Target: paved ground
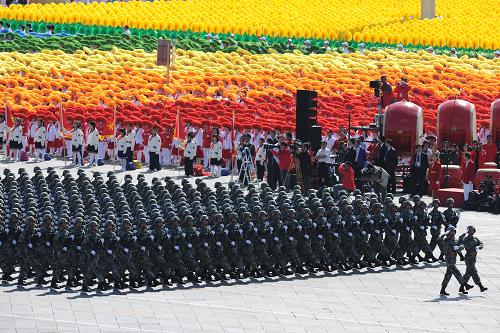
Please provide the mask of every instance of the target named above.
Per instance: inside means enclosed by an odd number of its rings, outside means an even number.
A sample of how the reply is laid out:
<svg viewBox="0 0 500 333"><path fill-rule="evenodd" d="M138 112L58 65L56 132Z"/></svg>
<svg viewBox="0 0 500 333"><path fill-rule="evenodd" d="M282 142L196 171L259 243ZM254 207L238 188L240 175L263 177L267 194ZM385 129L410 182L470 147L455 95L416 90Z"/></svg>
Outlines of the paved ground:
<svg viewBox="0 0 500 333"><path fill-rule="evenodd" d="M478 227L478 237L485 243L485 248L479 255L477 267L484 284L490 290L481 294L476 286L468 295L458 295L458 284L453 279L448 288L451 296L442 298L438 295L445 267L439 264L408 266L402 269L375 269L287 278L251 279L235 282L193 285L189 284L181 288L155 289L116 293L112 292L83 294L69 290L52 292L48 289L37 289L32 284L23 289L8 285L0 285L0 332L200 332L343 332L499 332L500 325L500 217L482 213L464 212L458 229L464 230L469 223ZM15 172L21 164L0 164L0 170L7 166ZM177 175L177 171L164 171L153 176ZM458 267L463 273L466 267L460 261ZM61 162L56 161L49 164L61 166ZM32 169L33 164L25 165L26 169ZM102 171L112 168L106 165Z"/></svg>

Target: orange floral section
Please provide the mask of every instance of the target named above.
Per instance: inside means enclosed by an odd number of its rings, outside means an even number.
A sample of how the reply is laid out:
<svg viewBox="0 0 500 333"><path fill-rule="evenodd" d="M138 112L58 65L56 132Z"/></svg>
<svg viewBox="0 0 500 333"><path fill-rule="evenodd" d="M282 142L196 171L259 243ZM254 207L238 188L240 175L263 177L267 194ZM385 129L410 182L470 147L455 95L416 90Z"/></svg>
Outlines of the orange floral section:
<svg viewBox="0 0 500 333"><path fill-rule="evenodd" d="M84 118L107 117L115 104L119 110L128 109L136 111L121 114L123 120L153 119L159 116L159 122L173 121L171 116L179 108L192 122L201 123L204 119L216 123L230 123L232 110L236 111L237 122L247 126L267 126L294 129L294 94L297 89L317 90L319 94L319 123L329 128L346 125L349 113L353 124L369 124L376 110L376 103L368 82L386 74L393 84L403 77L408 78L411 88L410 99L424 109L426 125L435 126L437 106L446 99L457 96L475 103L479 121L489 120L489 104L500 96L500 64L499 60L459 59L421 54L405 54L382 52L348 55L332 54L305 56L296 54L280 55L216 54L197 52L179 52L168 86L165 69L154 65L154 54L120 51L69 55L58 51L58 55L36 54L28 56L13 53L8 60L4 54L0 60L10 64L3 67L4 76L0 80L0 90L16 113L22 115L30 112L52 118L50 110L56 110L59 104ZM150 114L149 118L140 117L146 111Z"/></svg>

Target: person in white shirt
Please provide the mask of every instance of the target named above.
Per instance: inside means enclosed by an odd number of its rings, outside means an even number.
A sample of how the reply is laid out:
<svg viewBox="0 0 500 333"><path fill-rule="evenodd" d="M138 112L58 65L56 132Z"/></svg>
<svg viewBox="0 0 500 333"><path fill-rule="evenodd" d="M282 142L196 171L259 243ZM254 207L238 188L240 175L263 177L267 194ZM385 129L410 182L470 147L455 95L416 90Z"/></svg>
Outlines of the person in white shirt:
<svg viewBox="0 0 500 333"><path fill-rule="evenodd" d="M232 133L230 129L224 125L223 130L225 130L221 132L222 143L223 155L222 157L225 161L225 169L230 170L231 170L232 167L231 162L231 154L233 146L232 145Z"/></svg>
<svg viewBox="0 0 500 333"><path fill-rule="evenodd" d="M10 153L13 157L16 162L20 161L21 155L21 151L23 147L22 141L23 139L23 131L20 120L16 118L14 121L14 125L10 130L9 128L10 134L10 142L9 140Z"/></svg>
<svg viewBox="0 0 500 333"><path fill-rule="evenodd" d="M397 51L406 53L406 50L405 52L403 44L399 43L397 46Z"/></svg>
<svg viewBox="0 0 500 333"><path fill-rule="evenodd" d="M203 154L202 146L203 142L203 130L200 129L198 125L193 125L193 127L194 137L197 143L196 163L197 164L202 164Z"/></svg>
<svg viewBox="0 0 500 333"><path fill-rule="evenodd" d="M143 143L143 136L144 130L141 123L137 123L134 129L135 135L135 141L133 149L136 156L137 161L142 162L142 157L144 148Z"/></svg>
<svg viewBox="0 0 500 333"><path fill-rule="evenodd" d="M426 48L426 50L429 54L434 55L435 55L435 52L432 46L430 46Z"/></svg>
<svg viewBox="0 0 500 333"><path fill-rule="evenodd" d="M454 48L453 47L450 51L450 57L453 58L458 58L457 54L456 53L456 49Z"/></svg>
<svg viewBox="0 0 500 333"><path fill-rule="evenodd" d="M350 52L348 48L349 45L348 42L343 42L342 45L342 53L349 54Z"/></svg>
<svg viewBox="0 0 500 333"><path fill-rule="evenodd" d="M6 124L5 117L3 114L0 114L0 146L2 149L4 155L4 159L8 159L7 152L7 142L8 128Z"/></svg>
<svg viewBox="0 0 500 333"><path fill-rule="evenodd" d="M265 142L263 137L261 137L258 142L256 154L255 161L257 172L257 180L259 181L263 181L265 170L266 153L266 149L264 147L264 142Z"/></svg>
<svg viewBox="0 0 500 333"><path fill-rule="evenodd" d="M37 125L36 132L35 130L34 137L34 144L36 153L35 160L35 161L39 162L37 161L43 160L45 151L46 149L46 130L43 119L38 119L36 123Z"/></svg>
<svg viewBox="0 0 500 333"><path fill-rule="evenodd" d="M364 54L365 54L365 45L364 43L360 43L359 46L359 53Z"/></svg>
<svg viewBox="0 0 500 333"><path fill-rule="evenodd" d="M136 134L134 130L132 129L132 125L133 124L129 123L126 126L127 146L127 162L132 162L133 160L134 154L134 150L136 139Z"/></svg>
<svg viewBox="0 0 500 333"><path fill-rule="evenodd" d="M117 150L117 154L121 161L121 171L126 171L127 162L128 158L128 153L129 147L128 142L129 140L126 134L126 132L124 128L120 128L117 133L118 133L116 138Z"/></svg>
<svg viewBox="0 0 500 333"><path fill-rule="evenodd" d="M219 177L220 175L220 171L222 160L222 145L220 142L218 137L214 135L212 138L212 141L210 149L210 168L212 177Z"/></svg>
<svg viewBox="0 0 500 333"><path fill-rule="evenodd" d="M197 146L196 141L192 132L187 133L187 140L186 145L184 151L184 161L185 177L189 177L193 175L193 166L196 156L196 148Z"/></svg>
<svg viewBox="0 0 500 333"><path fill-rule="evenodd" d="M64 128L64 132L71 135L71 140L73 159L73 163L76 167L77 165L83 166L82 151L83 146L84 142L84 135L81 129L81 124L78 120L74 122L74 128L70 131L66 131Z"/></svg>
<svg viewBox="0 0 500 333"><path fill-rule="evenodd" d="M34 141L35 133L38 127L38 125L35 117L32 116L31 119L29 126L28 135L28 152L29 154L33 154L35 151L35 143Z"/></svg>
<svg viewBox="0 0 500 333"><path fill-rule="evenodd" d="M89 166L96 166L97 164L97 157L99 141L99 132L96 127L96 123L94 121L90 121L89 124L89 130L87 136L87 150L89 158Z"/></svg>
<svg viewBox="0 0 500 333"><path fill-rule="evenodd" d="M336 139L333 135L332 131L331 130L327 130L327 134L324 139L325 142L326 140L326 148L330 150L332 149L335 143Z"/></svg>
<svg viewBox="0 0 500 333"><path fill-rule="evenodd" d="M149 136L147 148L149 153L149 171L161 171L160 161L161 143L161 138L158 134L156 125L151 130L151 135Z"/></svg>
<svg viewBox="0 0 500 333"><path fill-rule="evenodd" d="M328 164L330 161L331 150L327 147L327 143L328 142L324 141L321 143L321 147L317 152L315 158L318 164L318 175L319 187L328 186L328 169L329 165Z"/></svg>
<svg viewBox="0 0 500 333"><path fill-rule="evenodd" d="M477 138L482 145L487 144L488 142L487 138L490 134L490 131L487 124L482 124L482 126L478 132L477 134Z"/></svg>
<svg viewBox="0 0 500 333"><path fill-rule="evenodd" d="M57 121L53 120L48 124L47 137L47 147L48 145L50 155L53 156L55 155L56 145L56 134L58 130L56 126L56 122Z"/></svg>

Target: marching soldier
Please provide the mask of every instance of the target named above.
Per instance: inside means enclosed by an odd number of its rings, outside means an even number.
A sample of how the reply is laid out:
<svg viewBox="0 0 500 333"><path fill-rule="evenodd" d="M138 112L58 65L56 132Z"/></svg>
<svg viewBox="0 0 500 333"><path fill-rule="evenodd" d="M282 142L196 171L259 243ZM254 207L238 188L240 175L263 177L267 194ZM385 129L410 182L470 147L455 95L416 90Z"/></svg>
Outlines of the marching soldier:
<svg viewBox="0 0 500 333"><path fill-rule="evenodd" d="M89 222L89 232L86 236L82 244L82 250L86 259L87 266L84 275L84 279L82 287L82 292L90 292L89 285L92 281L94 275L97 276L98 282L98 289L102 291L106 289L105 282L103 274L101 267L99 263L99 257L102 252L102 244L104 243L104 239L100 237L98 230L98 224L94 221Z"/></svg>
<svg viewBox="0 0 500 333"><path fill-rule="evenodd" d="M431 251L435 251L434 250L437 245L440 249L440 253L439 260L444 261L444 254L440 247L438 240L440 239L441 235L441 229L445 222L442 213L438 209L440 205L439 199L434 199L432 202L432 209L429 214L431 229L430 228L431 238L430 243Z"/></svg>
<svg viewBox="0 0 500 333"><path fill-rule="evenodd" d="M54 253L56 261L52 277L51 288L58 289L57 281L58 282L61 280L63 271L67 272L67 287L74 287L74 279L72 265L72 261L73 259L70 252L71 246L71 241L70 235L68 229L68 221L65 219L61 219L59 222L59 229L55 235L54 240Z"/></svg>
<svg viewBox="0 0 500 333"><path fill-rule="evenodd" d="M462 250L463 246L458 244L458 241L455 239L456 231L454 227L450 227L446 233L442 241L442 248L445 255L447 267L445 275L443 279L440 294L444 296L450 295L446 292L446 288L450 280L452 275L456 278L460 285L459 292L466 294L469 289L473 287L473 286L467 284L464 280L461 273L459 271L456 266L456 260L457 252Z"/></svg>
<svg viewBox="0 0 500 333"><path fill-rule="evenodd" d="M465 249L466 253L465 257L466 271L463 277L464 282L466 285L468 281L471 276L475 284L480 287L480 291L483 292L489 289L482 285L480 278L478 274L475 266L477 254L478 251L483 249L483 243L476 237L474 235L476 231L475 227L469 225L467 228L467 233L466 233L459 237L459 243L463 245Z"/></svg>

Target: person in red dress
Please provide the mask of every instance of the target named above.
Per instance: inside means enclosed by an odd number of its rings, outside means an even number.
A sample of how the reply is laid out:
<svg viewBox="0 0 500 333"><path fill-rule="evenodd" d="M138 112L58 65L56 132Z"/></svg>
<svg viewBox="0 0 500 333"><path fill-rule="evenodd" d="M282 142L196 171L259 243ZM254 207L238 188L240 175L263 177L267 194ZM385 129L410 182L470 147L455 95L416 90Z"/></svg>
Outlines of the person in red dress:
<svg viewBox="0 0 500 333"><path fill-rule="evenodd" d="M209 168L210 156L210 148L212 140L213 133L210 129L208 121L203 123L202 139L201 146L202 146L203 158L203 163L204 169L208 169Z"/></svg>
<svg viewBox="0 0 500 333"><path fill-rule="evenodd" d="M476 171L476 169L474 163L471 159L471 154L469 153L465 153L464 156L464 162L462 166L462 178L464 193L464 201L468 201L469 195L473 190L473 181Z"/></svg>
<svg viewBox="0 0 500 333"><path fill-rule="evenodd" d="M410 90L410 87L407 82L408 82L406 78L401 78L401 80L397 85L394 91L396 101L402 101L404 100L408 102L409 98L408 94Z"/></svg>
<svg viewBox="0 0 500 333"><path fill-rule="evenodd" d="M437 154L432 154L430 159L430 163L428 171L429 190L431 191L431 194L434 199L435 190L436 191L440 189L441 163Z"/></svg>

